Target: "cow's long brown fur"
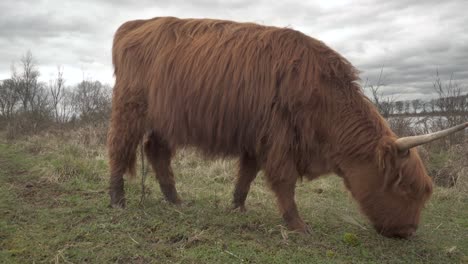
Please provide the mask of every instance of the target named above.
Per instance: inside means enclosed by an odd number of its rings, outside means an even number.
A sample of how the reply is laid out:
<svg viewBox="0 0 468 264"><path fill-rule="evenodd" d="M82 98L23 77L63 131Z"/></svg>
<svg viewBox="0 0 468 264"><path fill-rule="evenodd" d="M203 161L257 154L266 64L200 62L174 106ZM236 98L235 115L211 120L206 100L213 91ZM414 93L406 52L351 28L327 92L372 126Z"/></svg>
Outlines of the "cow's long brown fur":
<svg viewBox="0 0 468 264"><path fill-rule="evenodd" d="M393 144L395 136L370 102L364 96L358 83L357 71L347 60L321 42L292 29L263 26L256 24L204 19L182 19L167 17L126 22L115 33L113 48L113 63L115 68L116 84L114 89L111 125L108 142L111 171L111 197L113 205L123 203L123 172L134 170L136 148L145 132L152 131L147 148L148 157L153 161L153 168L170 172L157 174L160 181L174 183L169 163L173 151L179 146L194 146L210 157L241 157L241 171L237 191L242 207L252 176L260 169L265 170L269 183L278 196L280 209L287 222L288 217L296 217L295 206L283 201L282 192L289 192L298 177L314 178L329 172L334 172L343 177L365 213L378 205L369 200L376 188L385 182L403 181L421 201L415 209L428 197L422 193L430 193L430 181L415 150L409 153L410 159L401 160ZM374 175L351 176L367 165ZM397 223L376 220L386 228ZM179 201L175 190L168 190L174 201ZM303 222L292 224L293 228L302 229ZM395 176L398 172L405 174L405 178ZM161 155L169 162L161 163ZM251 179L242 180L244 173Z"/></svg>

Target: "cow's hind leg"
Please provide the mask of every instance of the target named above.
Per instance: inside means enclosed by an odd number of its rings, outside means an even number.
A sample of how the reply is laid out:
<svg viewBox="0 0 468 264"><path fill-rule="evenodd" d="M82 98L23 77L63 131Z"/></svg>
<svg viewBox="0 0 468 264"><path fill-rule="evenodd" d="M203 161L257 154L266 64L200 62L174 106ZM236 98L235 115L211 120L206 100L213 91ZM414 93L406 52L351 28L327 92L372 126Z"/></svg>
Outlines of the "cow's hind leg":
<svg viewBox="0 0 468 264"><path fill-rule="evenodd" d="M114 101L112 115L107 144L109 157L110 174L110 189L109 191L112 207L122 208L125 207L124 180L123 175L128 171L133 177L135 174L136 152L137 147L140 142L144 132L145 112L145 106L143 102L133 104L132 107L124 107L125 105Z"/></svg>
<svg viewBox="0 0 468 264"><path fill-rule="evenodd" d="M239 163L239 169L238 176L233 196L233 205L234 209L238 208L242 212L246 212L245 205L245 201L249 191L252 182L255 178L259 170L257 161L256 161L255 157L250 156L246 153L241 155Z"/></svg>
<svg viewBox="0 0 468 264"><path fill-rule="evenodd" d="M163 139L154 131L148 136L147 142L145 144L145 152L148 159L152 166L152 167L156 174L156 177L159 183L160 188L166 200L172 203L177 204L181 202L175 187L175 181L173 172L171 166L172 151L167 142Z"/></svg>

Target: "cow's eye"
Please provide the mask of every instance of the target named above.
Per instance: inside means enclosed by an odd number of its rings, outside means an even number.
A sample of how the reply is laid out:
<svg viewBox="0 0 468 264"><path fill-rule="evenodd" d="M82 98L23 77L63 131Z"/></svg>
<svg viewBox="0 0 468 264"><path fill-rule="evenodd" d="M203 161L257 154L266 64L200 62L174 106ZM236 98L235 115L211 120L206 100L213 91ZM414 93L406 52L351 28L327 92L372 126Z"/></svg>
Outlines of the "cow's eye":
<svg viewBox="0 0 468 264"><path fill-rule="evenodd" d="M401 151L398 153L401 158L405 158L409 156L410 152L410 150L403 150L405 151Z"/></svg>

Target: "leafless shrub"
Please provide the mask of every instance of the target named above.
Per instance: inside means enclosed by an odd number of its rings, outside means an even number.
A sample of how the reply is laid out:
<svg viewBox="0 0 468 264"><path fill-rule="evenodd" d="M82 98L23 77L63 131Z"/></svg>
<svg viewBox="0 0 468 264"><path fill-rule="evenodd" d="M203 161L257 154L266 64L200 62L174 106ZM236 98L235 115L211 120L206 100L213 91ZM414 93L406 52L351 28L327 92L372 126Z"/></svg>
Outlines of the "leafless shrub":
<svg viewBox="0 0 468 264"><path fill-rule="evenodd" d="M458 84L453 81L453 74L450 78L448 82L443 82L437 70L435 80L433 83L433 87L438 95L438 99L434 101L435 106L439 109L439 114L433 118L435 119L434 125L437 130L448 128L468 121L468 96L463 94L464 89ZM453 145L464 141L465 133L457 133L449 136L448 141L450 145Z"/></svg>
<svg viewBox="0 0 468 264"><path fill-rule="evenodd" d="M12 79L8 79L1 82L0 83L0 115L2 120L3 118L3 121L7 121L11 119L14 113L15 107L16 106L19 99L18 95L15 90L15 84L13 80Z"/></svg>
<svg viewBox="0 0 468 264"><path fill-rule="evenodd" d="M395 109L395 98L392 96L383 97L383 93L381 90L382 86L384 86L383 79L383 68L382 68L379 75L377 82L374 84L369 84L367 80L364 86L364 89L369 89L371 92L372 97L371 99L374 103L378 110L382 115L385 118L387 118L394 113Z"/></svg>
<svg viewBox="0 0 468 264"><path fill-rule="evenodd" d="M44 116L38 112L22 112L16 114L13 119L8 122L6 126L6 135L9 140L20 138L20 137L39 133L39 132L48 128L52 125L51 119Z"/></svg>
<svg viewBox="0 0 468 264"><path fill-rule="evenodd" d="M106 121L101 123L96 123L84 125L82 126L73 133L75 136L75 140L78 144L88 146L101 146L105 145L107 137L108 125Z"/></svg>
<svg viewBox="0 0 468 264"><path fill-rule="evenodd" d="M391 117L387 119L388 123L392 130L393 131L400 137L405 136L410 136L415 135L415 133L413 125L414 119L405 117L399 116L395 117Z"/></svg>

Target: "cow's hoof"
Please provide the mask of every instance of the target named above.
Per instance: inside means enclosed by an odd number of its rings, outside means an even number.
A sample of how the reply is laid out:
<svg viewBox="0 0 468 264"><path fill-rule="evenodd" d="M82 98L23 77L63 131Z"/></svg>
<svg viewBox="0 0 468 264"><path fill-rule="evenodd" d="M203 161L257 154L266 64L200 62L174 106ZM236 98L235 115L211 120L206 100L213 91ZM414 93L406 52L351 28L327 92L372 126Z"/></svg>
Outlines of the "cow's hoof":
<svg viewBox="0 0 468 264"><path fill-rule="evenodd" d="M305 226L298 229L295 229L295 231L301 234L302 235L303 235L307 236L311 234L311 230L306 224Z"/></svg>
<svg viewBox="0 0 468 264"><path fill-rule="evenodd" d="M310 229L309 225L306 224L305 227L306 228L300 231L302 233L300 234L307 235L311 235L311 227Z"/></svg>
<svg viewBox="0 0 468 264"><path fill-rule="evenodd" d="M177 205L178 206L182 204L182 200L177 196L178 197L170 197L172 198L165 197L166 200L170 203L174 205Z"/></svg>
<svg viewBox="0 0 468 264"><path fill-rule="evenodd" d="M307 235L311 234L310 227L301 220L296 220L298 221L294 221L287 223L288 228L292 231L295 231L302 234Z"/></svg>
<svg viewBox="0 0 468 264"><path fill-rule="evenodd" d="M160 188L163 194L165 199L169 202L176 205L180 205L182 201L181 200L174 185L170 184L161 184L160 182Z"/></svg>
<svg viewBox="0 0 468 264"><path fill-rule="evenodd" d="M126 202L125 197L122 192L118 192L112 191L110 193L110 207L113 208L117 208L121 209L125 208Z"/></svg>
<svg viewBox="0 0 468 264"><path fill-rule="evenodd" d="M124 209L126 204L125 201L125 199L122 199L116 202L111 202L110 207L116 209Z"/></svg>
<svg viewBox="0 0 468 264"><path fill-rule="evenodd" d="M246 205L242 205L234 204L231 210L232 211L237 211L241 213L246 213L247 211L246 207L244 206Z"/></svg>

